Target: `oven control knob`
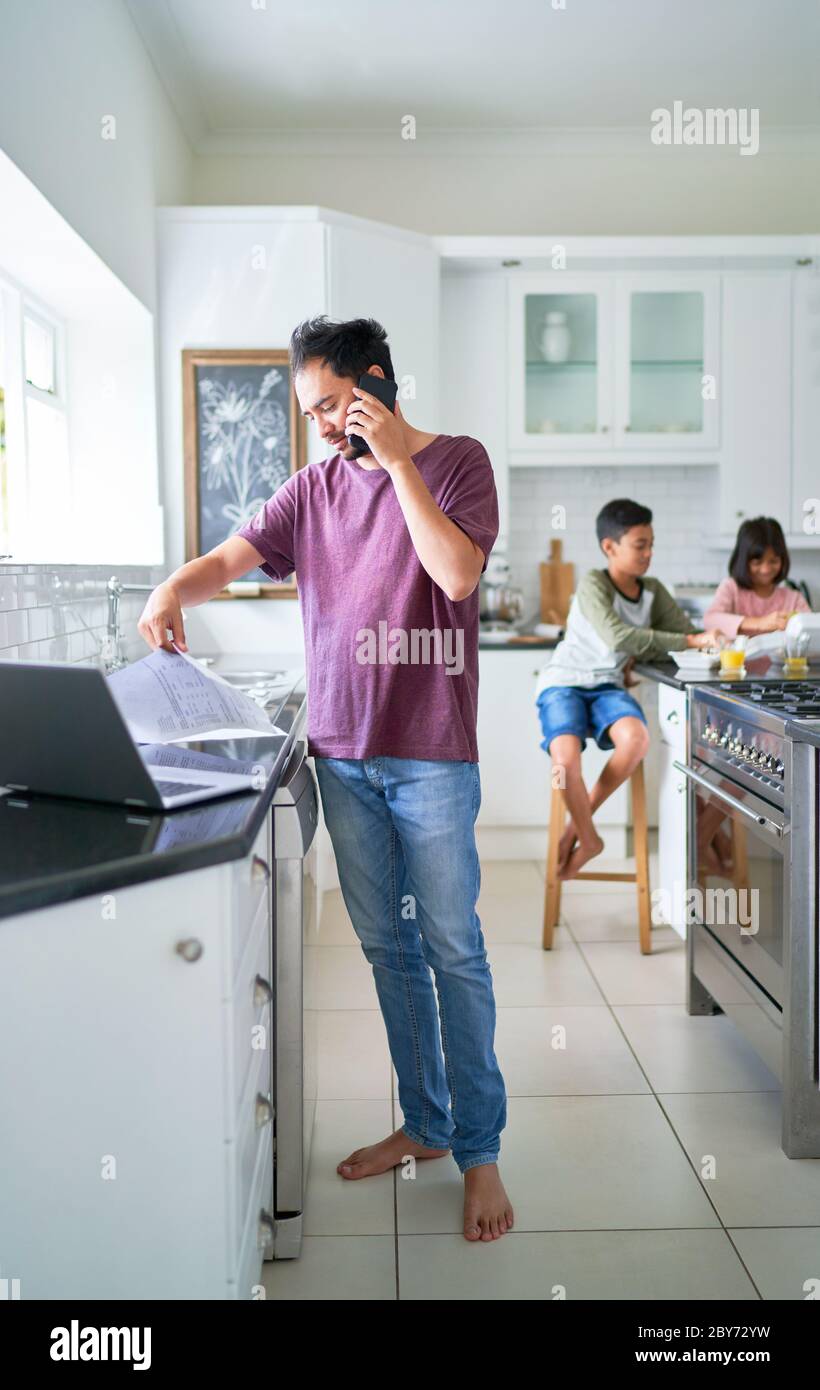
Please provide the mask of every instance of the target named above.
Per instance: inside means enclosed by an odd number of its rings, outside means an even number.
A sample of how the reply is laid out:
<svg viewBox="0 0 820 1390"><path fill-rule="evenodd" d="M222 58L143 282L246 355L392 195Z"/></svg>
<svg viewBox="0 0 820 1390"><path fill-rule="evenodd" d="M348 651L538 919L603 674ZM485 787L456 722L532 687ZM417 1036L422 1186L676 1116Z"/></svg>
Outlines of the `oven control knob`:
<svg viewBox="0 0 820 1390"><path fill-rule="evenodd" d="M774 770L777 776L782 779L784 777L785 769L785 765L779 758L776 762Z"/></svg>

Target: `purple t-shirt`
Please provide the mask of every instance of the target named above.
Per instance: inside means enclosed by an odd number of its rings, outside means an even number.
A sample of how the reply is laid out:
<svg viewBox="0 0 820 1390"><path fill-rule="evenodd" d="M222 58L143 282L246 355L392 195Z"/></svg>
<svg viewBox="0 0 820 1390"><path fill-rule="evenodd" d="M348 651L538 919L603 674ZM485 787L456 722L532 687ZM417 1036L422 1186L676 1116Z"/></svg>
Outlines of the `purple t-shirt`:
<svg viewBox="0 0 820 1390"><path fill-rule="evenodd" d="M315 757L362 758L381 756L418 759L478 761L476 734L478 679L478 587L464 600L453 602L425 571L415 551L390 475L383 468L368 470L336 453L293 474L238 533L260 553L262 570L277 582L296 572L306 642L308 709L308 753ZM484 552L485 564L498 532L498 508L492 465L482 444L471 437L440 435L412 458L435 502Z"/></svg>

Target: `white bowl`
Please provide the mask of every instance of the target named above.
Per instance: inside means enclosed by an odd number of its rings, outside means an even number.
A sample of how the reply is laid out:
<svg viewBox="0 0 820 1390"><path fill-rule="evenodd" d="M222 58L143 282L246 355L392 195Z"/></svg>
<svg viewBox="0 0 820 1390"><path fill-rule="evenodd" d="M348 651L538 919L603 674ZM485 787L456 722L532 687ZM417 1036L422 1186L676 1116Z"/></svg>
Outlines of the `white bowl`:
<svg viewBox="0 0 820 1390"><path fill-rule="evenodd" d="M668 652L680 669L694 671L704 671L716 668L720 663L719 652L691 648L681 651L675 650Z"/></svg>

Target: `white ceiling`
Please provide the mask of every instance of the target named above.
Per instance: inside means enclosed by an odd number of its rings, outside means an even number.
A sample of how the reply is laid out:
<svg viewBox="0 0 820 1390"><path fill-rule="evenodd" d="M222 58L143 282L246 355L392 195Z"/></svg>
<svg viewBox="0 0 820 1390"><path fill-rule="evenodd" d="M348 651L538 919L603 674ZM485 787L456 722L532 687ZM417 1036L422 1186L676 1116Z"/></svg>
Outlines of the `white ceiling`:
<svg viewBox="0 0 820 1390"><path fill-rule="evenodd" d="M815 0L562 0L526 0L365 0L341 5L335 0L127 0L129 9L195 149L206 151L213 140L231 133L233 148L258 148L260 137L309 132L395 132L403 115L416 116L419 140L426 132L478 134L488 131L647 128L651 110L680 100L689 107L758 107L763 147L766 129L820 127L820 4Z"/></svg>

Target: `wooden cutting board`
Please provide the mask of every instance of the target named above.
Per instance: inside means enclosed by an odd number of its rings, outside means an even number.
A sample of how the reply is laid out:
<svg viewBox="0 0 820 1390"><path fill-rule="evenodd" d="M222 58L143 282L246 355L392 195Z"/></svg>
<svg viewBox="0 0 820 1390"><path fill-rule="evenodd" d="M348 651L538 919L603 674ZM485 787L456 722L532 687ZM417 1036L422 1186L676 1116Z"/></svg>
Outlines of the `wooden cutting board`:
<svg viewBox="0 0 820 1390"><path fill-rule="evenodd" d="M562 540L553 538L550 543L550 559L540 564L540 617L542 622L565 624L571 599L575 586L575 566L562 560Z"/></svg>

